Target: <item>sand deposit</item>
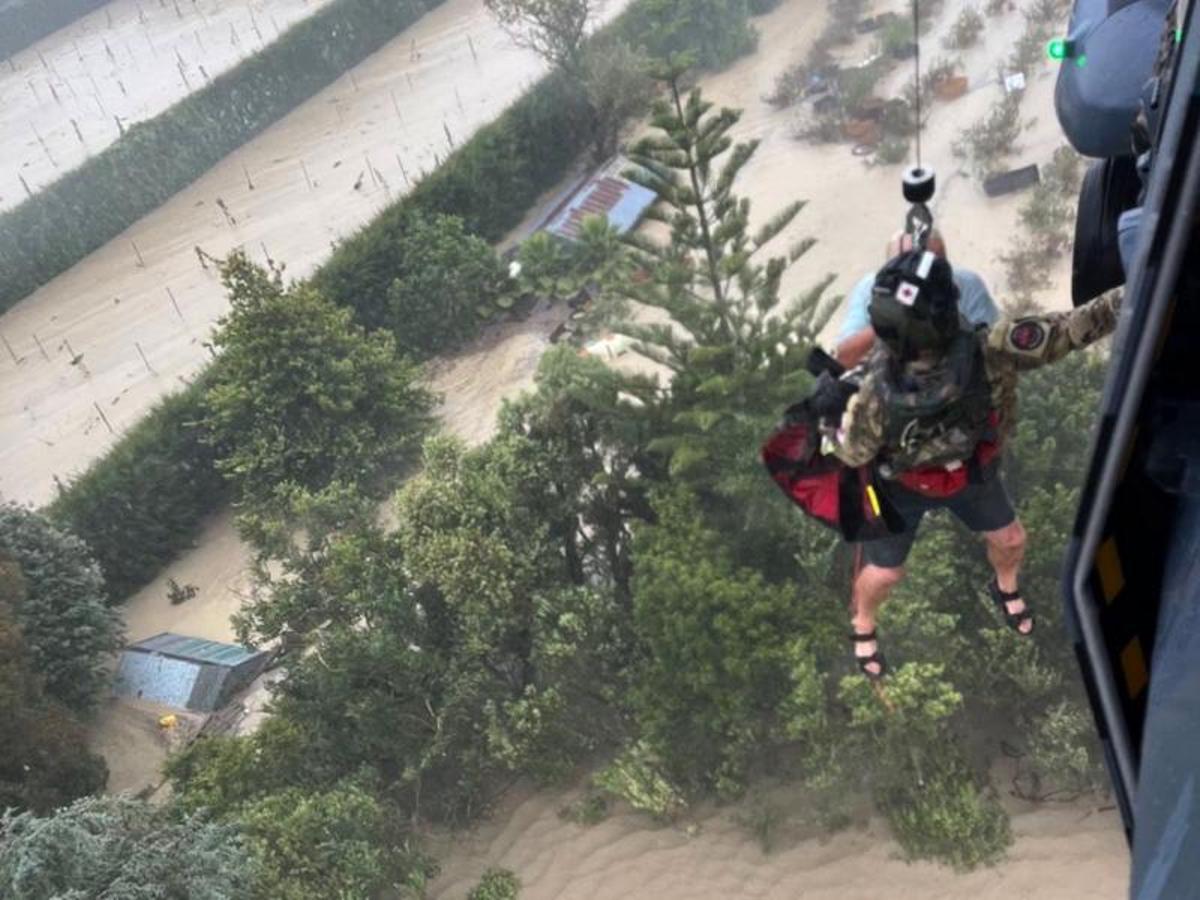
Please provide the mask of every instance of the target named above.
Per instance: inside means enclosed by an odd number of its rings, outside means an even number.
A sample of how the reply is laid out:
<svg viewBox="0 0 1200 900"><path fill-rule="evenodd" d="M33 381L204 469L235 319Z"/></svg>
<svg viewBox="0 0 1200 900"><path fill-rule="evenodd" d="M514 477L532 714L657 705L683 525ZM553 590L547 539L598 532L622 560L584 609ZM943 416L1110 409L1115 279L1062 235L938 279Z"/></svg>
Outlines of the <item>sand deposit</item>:
<svg viewBox="0 0 1200 900"><path fill-rule="evenodd" d="M670 826L657 826L645 816L621 809L597 825L585 826L563 821L557 812L574 797L570 792L528 792L505 799L490 820L469 836L432 842L443 869L429 891L430 900L463 900L487 867L507 867L521 878L521 900L884 900L1116 900L1126 895L1129 866L1128 852L1116 813L1094 803L1013 807L1014 844L1002 864L963 875L931 863L905 863L882 822L875 819L826 838L802 837L803 831L788 821L801 811L786 808L769 853L738 819L746 817L747 804L701 812Z"/></svg>

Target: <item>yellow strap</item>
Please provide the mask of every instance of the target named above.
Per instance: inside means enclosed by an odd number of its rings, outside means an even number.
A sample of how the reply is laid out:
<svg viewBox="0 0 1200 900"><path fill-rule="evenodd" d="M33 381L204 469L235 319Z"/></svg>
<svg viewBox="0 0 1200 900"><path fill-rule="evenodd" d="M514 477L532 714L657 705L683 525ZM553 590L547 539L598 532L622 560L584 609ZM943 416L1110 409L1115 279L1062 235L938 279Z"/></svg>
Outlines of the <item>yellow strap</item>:
<svg viewBox="0 0 1200 900"><path fill-rule="evenodd" d="M881 510L877 495L872 485L868 484L866 487L867 496L873 512L876 517L881 516Z"/></svg>

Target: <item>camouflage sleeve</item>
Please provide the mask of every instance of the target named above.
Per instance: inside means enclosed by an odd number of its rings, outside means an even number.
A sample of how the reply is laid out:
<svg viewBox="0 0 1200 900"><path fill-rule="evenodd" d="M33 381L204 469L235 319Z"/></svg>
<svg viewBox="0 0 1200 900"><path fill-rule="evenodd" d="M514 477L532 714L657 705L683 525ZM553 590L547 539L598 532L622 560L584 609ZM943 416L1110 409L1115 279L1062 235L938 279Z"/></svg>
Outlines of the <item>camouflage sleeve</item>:
<svg viewBox="0 0 1200 900"><path fill-rule="evenodd" d="M1031 369L1057 361L1073 351L1084 347L1115 331L1123 295L1119 292L1111 292L1067 312L1020 317L1015 319L1004 317L988 333L988 353L1005 357L1019 369Z"/></svg>
<svg viewBox="0 0 1200 900"><path fill-rule="evenodd" d="M826 432L825 452L831 452L847 465L854 467L866 464L875 458L882 447L885 420L882 402L874 383L876 378L869 374L863 378L859 389L850 399L837 429Z"/></svg>

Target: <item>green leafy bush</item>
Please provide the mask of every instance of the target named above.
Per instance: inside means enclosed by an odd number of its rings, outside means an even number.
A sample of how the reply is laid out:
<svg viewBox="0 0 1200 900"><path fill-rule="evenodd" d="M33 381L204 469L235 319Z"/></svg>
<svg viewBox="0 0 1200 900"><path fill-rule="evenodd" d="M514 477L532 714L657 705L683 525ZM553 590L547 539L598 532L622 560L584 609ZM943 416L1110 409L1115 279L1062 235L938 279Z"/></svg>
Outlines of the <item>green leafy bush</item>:
<svg viewBox="0 0 1200 900"><path fill-rule="evenodd" d="M690 53L701 68L720 69L755 48L758 36L749 23L750 6L748 0L643 0L629 9L629 37L644 46L651 55L664 59L676 53Z"/></svg>
<svg viewBox="0 0 1200 900"><path fill-rule="evenodd" d="M4 310L123 231L243 144L382 46L441 0L337 0L287 30L278 40L153 119L133 125L122 138L11 211L0 214L0 269L6 273L0 288L0 310Z"/></svg>
<svg viewBox="0 0 1200 900"><path fill-rule="evenodd" d="M597 786L623 799L635 809L649 814L659 821L669 821L688 807L686 799L680 789L672 783L664 772L664 765L660 756L644 742L638 742L625 749L610 765L596 775L595 782Z"/></svg>
<svg viewBox="0 0 1200 900"><path fill-rule="evenodd" d="M935 859L961 871L997 863L1012 841L1011 826L1007 815L994 797L979 787L972 772L951 753L948 760L924 770L909 766L902 773L913 780L906 788L895 787L881 794L880 804L892 827L894 835L910 859Z"/></svg>
<svg viewBox="0 0 1200 900"><path fill-rule="evenodd" d="M484 873L479 883L467 894L467 900L516 900L519 896L520 882L516 875L509 870L501 868L491 868Z"/></svg>
<svg viewBox="0 0 1200 900"><path fill-rule="evenodd" d="M359 786L346 784L325 792L295 787L249 803L235 818L256 861L258 873L256 895L264 900L327 900L334 897L378 897L390 886L410 879L414 867L418 876L426 869L422 856L398 852L389 838L389 813L376 798Z"/></svg>
<svg viewBox="0 0 1200 900"><path fill-rule="evenodd" d="M997 101L985 116L963 130L951 147L955 155L970 160L980 178L991 174L1004 159L1018 149L1017 143L1022 127L1020 116L1020 97L1010 93Z"/></svg>
<svg viewBox="0 0 1200 900"><path fill-rule="evenodd" d="M880 165L897 165L905 161L908 157L910 145L908 139L895 137L887 137L875 149L874 161Z"/></svg>
<svg viewBox="0 0 1200 900"><path fill-rule="evenodd" d="M12 614L24 635L31 667L44 681L47 694L77 711L90 710L108 679L107 663L120 644L121 623L119 617L106 603L102 576L85 543L75 536L61 530L39 514L12 504L0 505L0 553L17 562L24 582L24 596L16 597Z"/></svg>
<svg viewBox="0 0 1200 900"><path fill-rule="evenodd" d="M391 282L384 296L373 296L343 283L338 286L342 296L351 302L359 322L368 328L386 328L395 338L398 350L420 359L460 345L477 333L480 319L496 315L505 301L506 277L504 267L490 244L467 231L459 217L436 214L427 216L416 209L410 210L391 247Z"/></svg>

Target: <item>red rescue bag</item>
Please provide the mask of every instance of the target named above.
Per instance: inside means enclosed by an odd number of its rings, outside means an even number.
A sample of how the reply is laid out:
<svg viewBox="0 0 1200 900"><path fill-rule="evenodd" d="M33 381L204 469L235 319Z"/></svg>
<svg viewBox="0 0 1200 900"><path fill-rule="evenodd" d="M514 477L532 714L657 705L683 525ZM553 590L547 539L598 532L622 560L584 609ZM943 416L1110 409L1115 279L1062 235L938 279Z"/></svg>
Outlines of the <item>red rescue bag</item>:
<svg viewBox="0 0 1200 900"><path fill-rule="evenodd" d="M789 409L784 422L767 440L762 447L762 460L772 478L785 494L807 514L823 524L838 531L846 541L864 541L881 538L903 530L904 522L876 483L872 466L850 468L832 455L823 455L820 451L821 437L814 418L801 403Z"/></svg>

